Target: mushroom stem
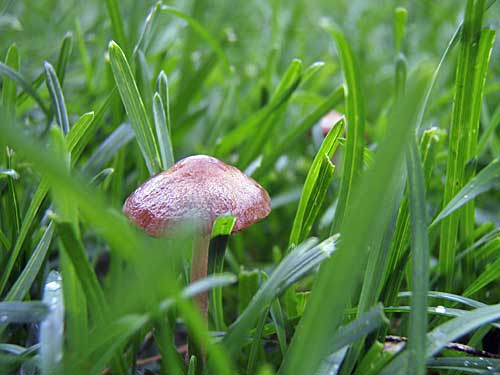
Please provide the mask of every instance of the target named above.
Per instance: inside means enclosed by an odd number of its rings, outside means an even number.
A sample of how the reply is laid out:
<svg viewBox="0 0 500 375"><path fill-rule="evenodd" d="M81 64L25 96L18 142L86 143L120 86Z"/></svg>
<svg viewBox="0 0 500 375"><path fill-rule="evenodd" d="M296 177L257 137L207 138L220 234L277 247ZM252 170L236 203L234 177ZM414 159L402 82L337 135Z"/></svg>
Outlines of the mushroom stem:
<svg viewBox="0 0 500 375"><path fill-rule="evenodd" d="M194 239L191 269L191 282L194 282L207 276L208 261L210 238L210 234L203 234ZM199 308L204 319L208 322L208 292L204 292L195 296L194 299Z"/></svg>

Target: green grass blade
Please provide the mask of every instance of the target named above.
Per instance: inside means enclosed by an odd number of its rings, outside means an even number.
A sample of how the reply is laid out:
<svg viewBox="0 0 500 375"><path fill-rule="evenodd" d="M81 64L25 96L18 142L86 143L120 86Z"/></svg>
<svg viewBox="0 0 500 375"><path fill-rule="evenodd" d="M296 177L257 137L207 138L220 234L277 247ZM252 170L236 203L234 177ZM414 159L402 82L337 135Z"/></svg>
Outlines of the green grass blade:
<svg viewBox="0 0 500 375"><path fill-rule="evenodd" d="M347 132L347 138L345 148L341 183L335 215L331 228L331 233L335 233L339 231L342 222L345 215L346 207L350 204L352 189L356 179L363 167L365 117L364 100L363 98L357 63L350 46L341 30L335 26L329 26L326 27L335 41L338 51L346 86L345 88Z"/></svg>
<svg viewBox="0 0 500 375"><path fill-rule="evenodd" d="M83 150L88 143L92 136L95 132L97 125L96 117L93 112L89 112L82 115L74 124L70 131L66 137L66 141L68 149L71 154L72 164L74 165L83 151Z"/></svg>
<svg viewBox="0 0 500 375"><path fill-rule="evenodd" d="M466 289L463 293L464 296L470 296L479 291L489 284L496 281L500 278L500 258L497 258L493 263L486 266L486 268L472 283L468 285Z"/></svg>
<svg viewBox="0 0 500 375"><path fill-rule="evenodd" d="M361 339L377 329L381 326L389 323L388 319L384 316L383 305L379 304L368 311L345 326L341 327L331 341L329 348L331 354L323 361L317 373L319 375L325 375L335 373L341 367L343 356L338 356L334 354L356 341Z"/></svg>
<svg viewBox="0 0 500 375"><path fill-rule="evenodd" d="M49 109L45 105L40 97L29 82L17 71L4 63L0 62L0 75L7 77L18 84L20 86L36 101L42 111L48 116L49 114Z"/></svg>
<svg viewBox="0 0 500 375"><path fill-rule="evenodd" d="M124 54L118 45L112 41L109 46L110 61L117 87L130 120L139 146L149 171L151 175L158 173L161 170L160 165L160 159L151 125L130 67L126 59Z"/></svg>
<svg viewBox="0 0 500 375"><path fill-rule="evenodd" d="M71 32L67 32L64 37L60 47L59 54L55 69L56 74L61 87L63 86L66 70L72 51L72 47L73 37Z"/></svg>
<svg viewBox="0 0 500 375"><path fill-rule="evenodd" d="M481 302L468 298L458 295L449 293L434 291L428 291L428 297L431 298L442 299L448 301L464 304L464 305L476 308L488 306ZM398 297L406 297L411 296L411 292L402 292L398 294Z"/></svg>
<svg viewBox="0 0 500 375"><path fill-rule="evenodd" d="M172 126L170 112L170 105L169 86L169 82L166 73L162 70L159 74L157 79L156 86L156 91L159 95L163 104L164 108L167 127L169 135L170 137Z"/></svg>
<svg viewBox="0 0 500 375"><path fill-rule="evenodd" d="M476 152L477 157L481 157L485 151L488 144L493 140L493 136L496 130L500 124L500 106L498 106L495 111L490 120L479 140Z"/></svg>
<svg viewBox="0 0 500 375"><path fill-rule="evenodd" d="M279 300L275 300L270 307L270 312L277 336L280 348L281 353L284 358L287 350L287 339L285 319L283 311Z"/></svg>
<svg viewBox="0 0 500 375"><path fill-rule="evenodd" d="M410 210L412 234L412 292L409 334L408 336L409 344L409 358L407 370L407 374L420 375L425 375L426 371L425 363L425 359L427 323L427 296L429 285L429 243L427 227L424 174L416 142L411 141L407 157L408 180L410 203Z"/></svg>
<svg viewBox="0 0 500 375"><path fill-rule="evenodd" d="M313 223L319 212L335 169L330 160L338 146L338 140L344 129L344 122L342 119L335 124L323 142L312 163L304 184L303 189L291 231L289 242L289 248L303 241L308 235L311 229Z"/></svg>
<svg viewBox="0 0 500 375"><path fill-rule="evenodd" d="M461 373L488 374L495 374L500 373L500 359L488 358L478 358L467 356L468 357L442 358L435 358L428 361L427 366L434 369L441 370L453 370L458 371Z"/></svg>
<svg viewBox="0 0 500 375"><path fill-rule="evenodd" d="M109 162L114 155L134 138L134 133L129 123L124 123L118 127L101 143L97 149L87 161L83 168L83 172L94 176L100 170L105 167L106 163Z"/></svg>
<svg viewBox="0 0 500 375"><path fill-rule="evenodd" d="M446 178L443 201L443 205L447 204L464 185L464 172L466 164L470 157L469 144L478 140L471 140L472 134L477 134L477 124L471 121L476 117L472 111L481 109L477 105L473 107L472 103L481 103L475 99L471 102L469 98L482 97L482 86L478 87L474 82L475 75L474 71L477 60L479 47L475 37L481 33L482 21L484 9L484 0L468 0L465 13L464 25L461 36L461 47L458 60L456 74L456 89L453 104L449 141L449 148L446 171ZM462 209L442 221L441 226L439 258L439 271L445 277L447 288L452 287L455 267L454 259L456 254L457 235L460 217L464 217Z"/></svg>
<svg viewBox="0 0 500 375"><path fill-rule="evenodd" d="M9 116L12 120L15 116L15 111L17 95L16 92L16 86L15 81L8 79L4 79L2 87L2 95L1 100L2 106L2 110L6 116ZM19 56L17 46L14 44L9 47L5 60L5 65L18 72L20 63Z"/></svg>
<svg viewBox="0 0 500 375"><path fill-rule="evenodd" d="M48 276L44 287L43 302L48 306L49 312L47 316L42 323L40 329L40 364L43 375L54 375L63 373L61 368L63 353L64 331L64 306L62 278L59 273L55 271L51 271Z"/></svg>
<svg viewBox="0 0 500 375"><path fill-rule="evenodd" d="M153 113L157 138L162 162L162 169L166 170L171 167L174 163L172 144L170 137L168 122L167 118L165 116L166 111L161 97L157 91L153 97Z"/></svg>
<svg viewBox="0 0 500 375"><path fill-rule="evenodd" d="M500 319L500 305L492 305L463 313L462 315L447 322L437 327L427 335L426 359L429 359L443 349L447 344L464 335L482 326ZM404 364L408 359L408 351L405 351L397 357L387 366L383 370L379 375L388 375L405 374Z"/></svg>
<svg viewBox="0 0 500 375"><path fill-rule="evenodd" d="M81 64L82 64L85 75L86 81L87 86L90 92L92 92L94 88L93 82L94 74L94 70L89 57L89 52L86 45L85 40L84 34L81 27L80 20L76 18L75 23L75 29L77 45Z"/></svg>
<svg viewBox="0 0 500 375"><path fill-rule="evenodd" d="M259 289L246 308L240 315L236 321L230 328L223 341L227 351L231 354L237 353L246 341L246 335L255 324L263 311L272 303L274 299L282 294L289 287L295 282L313 269L326 259L335 251L337 237L334 236L316 245L317 241L313 239L309 239L296 247L283 259L270 276Z"/></svg>
<svg viewBox="0 0 500 375"><path fill-rule="evenodd" d="M495 186L500 177L500 160L495 159L479 173L470 180L448 203L441 211L431 224L433 226L450 215L475 197Z"/></svg>
<svg viewBox="0 0 500 375"><path fill-rule="evenodd" d="M386 137L382 140L372 168L365 173L349 206L340 231L342 240L339 244L339 250L321 267L303 317L300 322L281 368L279 374L302 374L316 371L321 362L329 353L327 345L331 337L335 335L341 323L341 317L344 309L351 300L354 290L361 278L367 255L367 248L372 241L386 226L390 216L389 202L395 198L395 183L399 177L393 172L398 170L395 161L401 160L415 119L415 103L419 103L424 79L418 78L410 88L399 109L391 120ZM396 144L393 139L401 140ZM406 127L400 124L408 124Z"/></svg>
<svg viewBox="0 0 500 375"><path fill-rule="evenodd" d="M253 174L254 177L258 178L268 172L280 156L283 154L310 129L327 113L334 107L339 104L344 97L344 87L340 87L335 90L327 97L309 114L295 127L289 130L283 137L279 144L268 151L264 153L262 162L258 169Z"/></svg>
<svg viewBox="0 0 500 375"><path fill-rule="evenodd" d="M56 230L60 238L64 245L64 249L71 261L88 301L89 309L95 319L99 322L105 321L106 313L106 308L107 304L103 292L96 275L88 258L81 242L78 238L72 224L60 221L55 217Z"/></svg>
<svg viewBox="0 0 500 375"><path fill-rule="evenodd" d="M124 50L126 55L128 55L128 40L125 33L124 22L119 6L119 0L106 0L106 6L111 23L112 29L112 38L117 41L118 45L122 46Z"/></svg>
<svg viewBox="0 0 500 375"><path fill-rule="evenodd" d="M29 291L45 260L52 238L54 230L53 225L49 224L45 230L41 238L33 252L30 258L19 277L17 278L15 283L10 289L5 298L6 301L23 300L25 296Z"/></svg>
<svg viewBox="0 0 500 375"><path fill-rule="evenodd" d="M44 65L46 77L46 81L47 87L51 96L56 115L56 119L64 134L64 136L68 134L70 128L69 121L63 94L62 90L55 71L50 63L46 62L45 61Z"/></svg>

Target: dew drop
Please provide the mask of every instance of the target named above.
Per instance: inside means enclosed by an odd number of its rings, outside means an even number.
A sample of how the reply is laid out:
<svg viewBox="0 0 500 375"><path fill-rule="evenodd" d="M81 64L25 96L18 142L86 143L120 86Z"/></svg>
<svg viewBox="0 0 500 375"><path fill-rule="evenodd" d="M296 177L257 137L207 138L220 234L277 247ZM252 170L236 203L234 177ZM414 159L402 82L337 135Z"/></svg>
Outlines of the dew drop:
<svg viewBox="0 0 500 375"><path fill-rule="evenodd" d="M446 313L446 309L445 307L440 305L441 306L437 306L435 309L435 312L443 314Z"/></svg>

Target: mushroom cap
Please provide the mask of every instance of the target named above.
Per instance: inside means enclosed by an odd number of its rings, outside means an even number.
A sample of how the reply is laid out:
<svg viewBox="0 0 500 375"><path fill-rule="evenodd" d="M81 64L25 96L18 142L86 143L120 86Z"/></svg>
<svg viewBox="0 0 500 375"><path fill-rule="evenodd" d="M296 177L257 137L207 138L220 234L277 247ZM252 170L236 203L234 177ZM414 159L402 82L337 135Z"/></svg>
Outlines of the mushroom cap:
<svg viewBox="0 0 500 375"><path fill-rule="evenodd" d="M325 115L320 119L319 124L321 131L324 137L326 137L330 130L332 129L333 125L337 123L340 119L344 117L344 115L334 110L332 110Z"/></svg>
<svg viewBox="0 0 500 375"><path fill-rule="evenodd" d="M177 224L189 219L196 219L202 222L204 231L209 233L216 218L225 214L235 215L236 219L232 232L234 233L247 227L267 216L270 212L270 198L267 192L255 181L236 168L225 163L213 157L202 155L197 155L184 158L169 169L154 176L137 188L126 200L123 209L124 213L138 226L153 236L159 236L166 233Z"/></svg>

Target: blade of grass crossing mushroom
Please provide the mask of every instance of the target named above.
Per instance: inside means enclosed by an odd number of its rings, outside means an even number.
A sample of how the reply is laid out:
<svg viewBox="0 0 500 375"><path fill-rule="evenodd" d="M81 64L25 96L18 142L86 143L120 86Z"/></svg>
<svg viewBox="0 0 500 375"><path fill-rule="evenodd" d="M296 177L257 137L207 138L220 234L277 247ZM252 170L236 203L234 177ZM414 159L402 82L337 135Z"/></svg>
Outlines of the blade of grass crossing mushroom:
<svg viewBox="0 0 500 375"><path fill-rule="evenodd" d="M64 135L68 134L70 128L69 121L64 98L61 87L54 69L50 63L46 62L45 61L44 65L46 77L46 84L50 94L55 112L57 122L63 131Z"/></svg>
<svg viewBox="0 0 500 375"><path fill-rule="evenodd" d="M44 287L43 302L49 307L49 313L40 326L40 363L42 374L51 375L62 374L63 343L64 341L64 306L62 278L57 271L51 271L48 276Z"/></svg>
<svg viewBox="0 0 500 375"><path fill-rule="evenodd" d="M437 327L432 331L427 334L427 343L425 357L429 359L443 349L447 344L464 335L482 326L493 322L500 319L500 305L497 304L465 312L460 316L449 321ZM383 369L380 375L392 375L405 374L406 368L404 365L408 359L408 351L405 350Z"/></svg>
<svg viewBox="0 0 500 375"><path fill-rule="evenodd" d="M363 167L364 141L365 115L364 102L357 63L350 47L342 31L336 26L328 25L324 28L330 33L336 44L345 81L346 86L345 90L346 106L347 136L345 148L344 164L337 206L334 219L331 228L331 233L337 233L344 218L346 207L350 204L352 189L356 180Z"/></svg>
<svg viewBox="0 0 500 375"><path fill-rule="evenodd" d="M327 344L332 336L336 333L341 323L344 310L350 302L356 286L361 279L365 265L366 254L368 245L386 226L391 212L387 204L387 199L393 198L395 181L399 176L395 175L395 161L402 160L406 146L406 142L412 131L416 114L416 103L420 102L427 76L424 74L413 77L400 106L390 119L387 135L383 138L372 166L363 176L363 183L357 184L356 192L348 207L340 232L342 240L339 244L339 250L320 269L304 314L298 326L280 370L279 374L302 374L316 371L321 362L329 354ZM402 140L395 144L392 139ZM421 69L420 74L428 72Z"/></svg>
<svg viewBox="0 0 500 375"><path fill-rule="evenodd" d="M338 146L339 137L342 133L344 128L344 122L342 118L333 127L323 142L312 163L305 181L290 235L289 244L289 249L297 244L302 242L308 235L315 219L323 202L335 168L330 160Z"/></svg>
<svg viewBox="0 0 500 375"><path fill-rule="evenodd" d="M151 175L155 174L161 170L160 163L160 157L147 113L132 73L131 69L123 52L117 44L112 41L109 46L109 52L111 65L116 84L132 126L140 149L146 163L148 170Z"/></svg>
<svg viewBox="0 0 500 375"><path fill-rule="evenodd" d="M59 54L55 69L56 74L61 87L63 86L67 65L72 53L72 48L73 38L72 33L68 32L65 35L61 43L61 48L60 46Z"/></svg>
<svg viewBox="0 0 500 375"><path fill-rule="evenodd" d="M446 178L443 201L443 205L446 205L464 184L464 169L469 158L468 149L471 135L477 133L474 129L478 125L472 123L474 109L469 99L477 95L481 96L482 88L474 84L474 71L477 59L479 46L476 40L477 35L481 34L482 21L485 0L467 0L463 29L461 35L461 43L456 72L456 89L454 98L450 128L449 148L446 171ZM445 277L447 288L452 287L454 271L454 260L456 252L457 236L460 217L466 219L462 210L446 218L441 224L441 228L439 256L439 272ZM464 228L467 234L471 228Z"/></svg>
<svg viewBox="0 0 500 375"><path fill-rule="evenodd" d="M408 180L410 203L410 211L412 234L412 276L411 280L412 288L412 292L409 334L409 355L407 367L407 373L415 375L425 375L426 371L425 360L426 339L425 334L428 325L427 320L427 296L429 285L429 243L427 227L424 174L416 142L411 140L407 158Z"/></svg>

